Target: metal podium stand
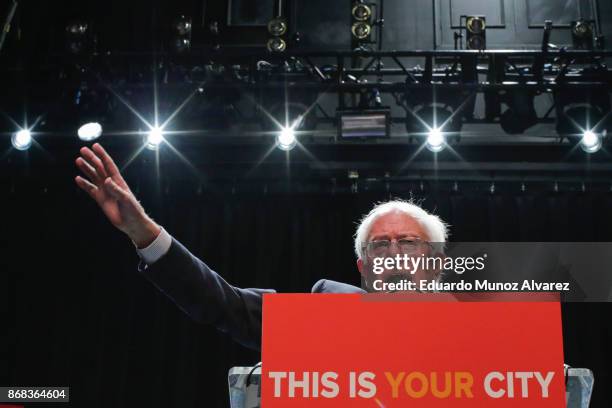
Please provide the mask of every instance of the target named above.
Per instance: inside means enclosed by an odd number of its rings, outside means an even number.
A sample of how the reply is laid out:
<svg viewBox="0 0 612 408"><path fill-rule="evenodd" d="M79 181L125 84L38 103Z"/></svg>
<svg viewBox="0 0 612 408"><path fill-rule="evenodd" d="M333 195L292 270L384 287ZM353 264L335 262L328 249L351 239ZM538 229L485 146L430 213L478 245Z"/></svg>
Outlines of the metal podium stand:
<svg viewBox="0 0 612 408"><path fill-rule="evenodd" d="M229 370L228 377L230 400L230 408L260 408L261 386L261 362L257 365L252 367L234 367Z"/></svg>

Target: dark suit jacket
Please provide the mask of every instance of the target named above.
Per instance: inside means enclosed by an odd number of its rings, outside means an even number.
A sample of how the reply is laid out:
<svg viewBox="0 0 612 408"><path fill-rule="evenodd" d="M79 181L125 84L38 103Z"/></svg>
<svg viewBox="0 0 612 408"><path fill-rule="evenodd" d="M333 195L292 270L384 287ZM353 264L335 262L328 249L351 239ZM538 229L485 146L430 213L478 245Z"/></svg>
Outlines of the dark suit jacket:
<svg viewBox="0 0 612 408"><path fill-rule="evenodd" d="M200 323L213 324L221 331L227 333L240 344L256 350L261 350L262 296L266 293L276 293L271 289L239 288L231 285L199 259L188 251L181 243L174 239L167 254L151 265L140 263L139 271L191 318ZM323 279L318 281L312 288L311 293L366 293L361 288L347 284Z"/></svg>

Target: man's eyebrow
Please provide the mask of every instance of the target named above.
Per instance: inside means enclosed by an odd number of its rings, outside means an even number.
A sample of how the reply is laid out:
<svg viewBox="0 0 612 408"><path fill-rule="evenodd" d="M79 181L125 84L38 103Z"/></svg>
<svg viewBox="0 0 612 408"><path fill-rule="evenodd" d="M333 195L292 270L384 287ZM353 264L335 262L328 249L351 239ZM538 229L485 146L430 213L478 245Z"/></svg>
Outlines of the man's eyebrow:
<svg viewBox="0 0 612 408"><path fill-rule="evenodd" d="M400 239L404 238L403 239L407 238L410 239L416 239L416 238L420 239L422 238L419 234L415 233L407 233L403 234L398 234L398 238Z"/></svg>
<svg viewBox="0 0 612 408"><path fill-rule="evenodd" d="M412 239L417 238L421 238L418 233L411 232L407 232L405 233L401 233L396 235L396 238L399 239L411 238ZM388 234L382 234L378 235L375 235L371 237L370 241L381 240L388 240L390 239Z"/></svg>
<svg viewBox="0 0 612 408"><path fill-rule="evenodd" d="M383 240L389 240L389 236L386 234L382 234L378 235L375 235L371 237L370 241Z"/></svg>

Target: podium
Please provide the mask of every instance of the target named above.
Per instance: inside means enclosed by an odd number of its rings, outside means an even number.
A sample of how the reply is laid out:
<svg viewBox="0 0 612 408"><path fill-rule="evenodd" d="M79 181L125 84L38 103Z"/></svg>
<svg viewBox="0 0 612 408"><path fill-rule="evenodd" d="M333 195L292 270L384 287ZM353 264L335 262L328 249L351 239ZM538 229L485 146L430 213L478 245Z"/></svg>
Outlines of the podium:
<svg viewBox="0 0 612 408"><path fill-rule="evenodd" d="M571 368L566 365L564 370L566 381L566 403L567 408L588 408L592 393L594 382L594 377L593 373L590 369L582 368Z"/></svg>
<svg viewBox="0 0 612 408"><path fill-rule="evenodd" d="M251 367L233 367L229 370L228 377L230 404L230 408L260 408L261 392L261 363Z"/></svg>
<svg viewBox="0 0 612 408"><path fill-rule="evenodd" d="M230 404L230 408L261 408L261 363L251 367L234 367L229 370L228 377ZM588 408L590 403L594 382L594 376L592 370L585 368L572 368L566 365L564 369L566 388L566 408Z"/></svg>

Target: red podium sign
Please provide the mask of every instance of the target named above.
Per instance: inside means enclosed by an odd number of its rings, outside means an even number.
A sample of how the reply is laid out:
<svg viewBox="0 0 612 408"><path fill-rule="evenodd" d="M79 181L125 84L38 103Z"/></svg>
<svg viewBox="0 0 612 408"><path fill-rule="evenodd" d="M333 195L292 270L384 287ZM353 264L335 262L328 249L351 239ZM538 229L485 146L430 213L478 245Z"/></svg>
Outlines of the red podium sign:
<svg viewBox="0 0 612 408"><path fill-rule="evenodd" d="M420 301L404 301L388 296L341 294L273 294L264 296L262 355L262 407L407 407L548 407L561 408L565 406L562 336L559 302L449 302L439 295L421 295Z"/></svg>

